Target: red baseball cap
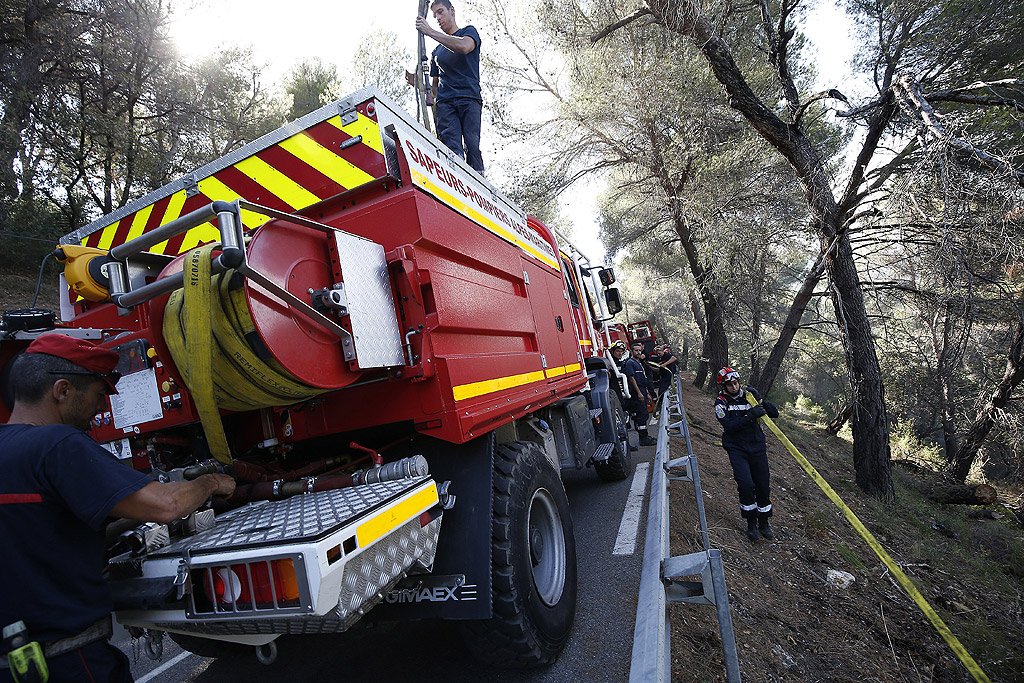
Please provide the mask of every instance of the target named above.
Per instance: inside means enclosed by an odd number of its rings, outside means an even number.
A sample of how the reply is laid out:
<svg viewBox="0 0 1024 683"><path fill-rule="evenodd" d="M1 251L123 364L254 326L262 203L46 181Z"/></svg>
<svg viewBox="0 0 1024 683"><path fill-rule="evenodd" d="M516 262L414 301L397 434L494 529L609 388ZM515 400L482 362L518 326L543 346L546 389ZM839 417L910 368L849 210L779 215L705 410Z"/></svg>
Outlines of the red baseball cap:
<svg viewBox="0 0 1024 683"><path fill-rule="evenodd" d="M120 377L119 373L113 372L120 359L118 352L100 347L94 342L57 333L47 333L37 338L30 344L24 353L40 353L59 357L71 362L85 370L85 374L91 374L104 381L109 387L109 393L117 394L116 384Z"/></svg>

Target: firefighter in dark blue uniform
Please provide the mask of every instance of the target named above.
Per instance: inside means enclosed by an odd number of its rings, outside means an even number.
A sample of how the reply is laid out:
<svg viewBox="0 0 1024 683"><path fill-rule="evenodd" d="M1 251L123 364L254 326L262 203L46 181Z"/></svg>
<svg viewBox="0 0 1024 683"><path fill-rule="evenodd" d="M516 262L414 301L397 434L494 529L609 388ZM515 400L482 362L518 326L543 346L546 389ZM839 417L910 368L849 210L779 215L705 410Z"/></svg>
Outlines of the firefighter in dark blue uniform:
<svg viewBox="0 0 1024 683"><path fill-rule="evenodd" d="M741 514L747 521L747 535L753 542L762 537L770 540L775 537L768 520L773 515L770 497L770 476L765 437L758 423L759 418L766 415L772 418L778 417L778 409L768 401L761 401L758 392L752 387L741 390L739 373L725 366L719 372L717 377L721 390L715 401L715 414L723 427L722 444L728 454L738 489ZM750 406L744 392L750 392L759 402L758 406Z"/></svg>
<svg viewBox="0 0 1024 683"><path fill-rule="evenodd" d="M624 402L624 409L631 415L639 437L639 445L644 446L656 445L656 440L648 436L647 425L649 417L646 405L647 395L647 389L646 376L638 360L626 356L627 349L623 341L615 341L611 347L612 355L621 372L625 375L631 397Z"/></svg>
<svg viewBox="0 0 1024 683"><path fill-rule="evenodd" d="M236 486L232 477L209 473L191 481L162 483L125 465L87 435L93 416L109 409L107 394L116 393L118 353L59 333L46 333L34 340L14 363L9 378L15 401L7 424L0 424L0 541L5 552L3 575L5 592L0 602L0 626L9 632L22 630L28 646L10 642L2 649L18 648L12 659L33 661L40 680L43 658L52 683L107 683L132 681L128 657L106 641L112 633L113 594L101 575L106 564L104 527L107 516L166 523L185 516L201 506L211 495L230 495ZM10 661L0 662L0 680L11 680Z"/></svg>

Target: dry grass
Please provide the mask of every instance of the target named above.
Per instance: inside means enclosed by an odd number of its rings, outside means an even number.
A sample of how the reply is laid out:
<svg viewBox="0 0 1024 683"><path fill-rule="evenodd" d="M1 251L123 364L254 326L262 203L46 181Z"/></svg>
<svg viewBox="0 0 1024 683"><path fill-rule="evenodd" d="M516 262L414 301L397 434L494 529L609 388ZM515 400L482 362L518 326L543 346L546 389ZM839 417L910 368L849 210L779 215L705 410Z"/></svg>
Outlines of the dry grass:
<svg viewBox="0 0 1024 683"><path fill-rule="evenodd" d="M686 384L684 395L705 495L705 508L713 545L722 550L744 682L805 681L971 681L968 672L862 539L773 437L769 435L776 541L751 543L745 537L730 466L719 442L719 428L711 409L713 398ZM849 442L810 426L804 417L799 421L782 417L781 428L862 520L911 579L993 681L1024 681L1024 531L1011 513L994 520L969 507L934 505L919 494L918 472L894 468L897 502L885 504L864 495L854 486ZM726 679L714 609L681 604L671 606L673 681L720 681ZM672 554L686 554L700 549L692 485L678 481L671 486ZM853 573L856 582L845 591L828 587L823 579L830 568ZM685 441L673 439L673 457L685 456Z"/></svg>

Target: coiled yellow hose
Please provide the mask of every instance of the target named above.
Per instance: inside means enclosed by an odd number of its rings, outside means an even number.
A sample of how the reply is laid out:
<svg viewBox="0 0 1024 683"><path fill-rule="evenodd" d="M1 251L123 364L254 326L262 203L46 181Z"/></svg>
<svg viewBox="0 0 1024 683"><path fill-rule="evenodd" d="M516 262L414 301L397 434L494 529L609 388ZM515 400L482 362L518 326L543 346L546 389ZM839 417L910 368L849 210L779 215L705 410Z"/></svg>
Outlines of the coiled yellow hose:
<svg viewBox="0 0 1024 683"><path fill-rule="evenodd" d="M220 462L229 463L232 457L218 409L238 411L293 404L316 396L325 390L298 381L274 359L262 360L246 341L246 335L256 333L243 288L230 286L233 271L211 276L211 253L220 245L212 244L192 250L184 260L184 287L172 293L164 311L162 335L197 408L211 452Z"/></svg>

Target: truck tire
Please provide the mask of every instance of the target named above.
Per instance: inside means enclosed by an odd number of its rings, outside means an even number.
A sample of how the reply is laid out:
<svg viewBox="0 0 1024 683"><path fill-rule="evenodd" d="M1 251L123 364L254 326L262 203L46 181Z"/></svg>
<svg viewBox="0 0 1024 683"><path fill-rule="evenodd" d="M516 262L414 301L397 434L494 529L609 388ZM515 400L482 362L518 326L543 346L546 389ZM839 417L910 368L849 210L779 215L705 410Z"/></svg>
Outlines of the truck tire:
<svg viewBox="0 0 1024 683"><path fill-rule="evenodd" d="M468 648L485 663L508 668L530 668L550 664L558 658L572 629L576 610L577 583L576 550L568 501L558 474L538 446L530 442L513 442L495 446L492 500L492 617L488 620L469 622L463 627L463 634Z"/></svg>
<svg viewBox="0 0 1024 683"><path fill-rule="evenodd" d="M606 461L594 463L596 473L604 481L620 481L627 478L633 472L633 460L629 440L629 431L625 413L616 394L609 392L610 408L613 418L612 424L615 434L615 445L612 453Z"/></svg>

